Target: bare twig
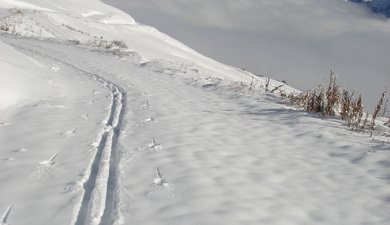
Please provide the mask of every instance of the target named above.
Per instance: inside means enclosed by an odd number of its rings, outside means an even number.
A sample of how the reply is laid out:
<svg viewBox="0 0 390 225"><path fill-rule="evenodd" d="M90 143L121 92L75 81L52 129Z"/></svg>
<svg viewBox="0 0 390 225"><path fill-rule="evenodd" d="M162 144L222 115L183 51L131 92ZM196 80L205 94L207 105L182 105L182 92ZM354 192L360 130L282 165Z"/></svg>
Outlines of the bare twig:
<svg viewBox="0 0 390 225"><path fill-rule="evenodd" d="M268 90L270 82L270 77L267 77L266 80L265 87L265 91L268 92Z"/></svg>
<svg viewBox="0 0 390 225"><path fill-rule="evenodd" d="M280 85L276 87L271 90L271 93L273 93L278 90L285 85Z"/></svg>

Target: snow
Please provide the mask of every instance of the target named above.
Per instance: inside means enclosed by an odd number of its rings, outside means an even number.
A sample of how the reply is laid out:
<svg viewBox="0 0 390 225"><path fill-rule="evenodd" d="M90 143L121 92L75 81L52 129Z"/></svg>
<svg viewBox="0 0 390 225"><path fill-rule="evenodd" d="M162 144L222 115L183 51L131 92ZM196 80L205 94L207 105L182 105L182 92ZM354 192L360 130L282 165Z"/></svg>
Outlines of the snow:
<svg viewBox="0 0 390 225"><path fill-rule="evenodd" d="M39 11L0 9L0 17L17 27L0 33L0 65L2 69L0 87L0 171L0 208L3 212L1 224L68 224L72 225L145 224L349 224L387 224L390 218L389 159L390 154L389 129L381 126L382 132L362 133L351 131L341 121L294 109L276 94L264 92L265 78L222 64L201 55L154 29L134 22L130 16L96 1L91 0L80 2L71 0L56 2L42 0L28 2L53 11ZM128 48L110 45L115 40L124 41ZM283 89L286 93L298 91L285 85ZM280 82L271 80L271 88L279 86ZM40 30L52 34L49 39L44 32L30 32Z"/></svg>
<svg viewBox="0 0 390 225"><path fill-rule="evenodd" d="M0 76L1 89L0 90L0 110L4 111L12 109L17 104L27 104L28 101L35 101L44 96L49 92L52 91L49 85L45 84L45 70L41 68L41 65L32 59L21 54L5 44L0 42L0 66L2 69ZM36 71L36 74L32 74L28 71Z"/></svg>
<svg viewBox="0 0 390 225"><path fill-rule="evenodd" d="M1 0L0 3L0 8L10 8L17 9L15 8L22 9L27 9L45 11L52 11L52 10L38 6L39 5L32 4L25 2L13 0Z"/></svg>
<svg viewBox="0 0 390 225"><path fill-rule="evenodd" d="M97 15L104 15L106 14L96 11L90 11L88 12L80 14L85 17L89 17Z"/></svg>

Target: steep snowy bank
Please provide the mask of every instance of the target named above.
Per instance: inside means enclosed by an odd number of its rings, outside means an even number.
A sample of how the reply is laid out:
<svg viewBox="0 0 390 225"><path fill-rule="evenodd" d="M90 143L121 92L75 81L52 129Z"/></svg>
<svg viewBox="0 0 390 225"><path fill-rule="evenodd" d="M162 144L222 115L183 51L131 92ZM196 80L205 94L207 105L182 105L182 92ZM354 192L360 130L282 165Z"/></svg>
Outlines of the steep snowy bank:
<svg viewBox="0 0 390 225"><path fill-rule="evenodd" d="M1 70L0 77L1 88L0 89L0 111L2 111L3 115L8 111L20 106L26 105L45 97L53 95L56 92L54 87L47 82L47 72L40 63L18 52L13 48L0 42L0 66Z"/></svg>

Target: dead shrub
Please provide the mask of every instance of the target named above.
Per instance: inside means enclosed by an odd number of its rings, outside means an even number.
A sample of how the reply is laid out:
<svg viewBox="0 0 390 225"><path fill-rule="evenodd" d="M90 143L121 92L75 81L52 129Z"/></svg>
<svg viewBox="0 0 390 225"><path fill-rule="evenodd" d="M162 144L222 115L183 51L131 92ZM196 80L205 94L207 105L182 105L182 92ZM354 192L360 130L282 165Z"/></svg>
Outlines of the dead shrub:
<svg viewBox="0 0 390 225"><path fill-rule="evenodd" d="M290 99L293 104L304 108L306 111L311 112L320 113L327 116L335 116L335 109L337 105L340 101L340 93L339 88L336 83L336 77L332 71L330 77L329 85L326 89L320 86L318 88L308 91L306 91L297 96L292 96Z"/></svg>
<svg viewBox="0 0 390 225"><path fill-rule="evenodd" d="M124 41L118 40L113 40L112 42L112 46L115 46L119 48L128 49L128 48Z"/></svg>
<svg viewBox="0 0 390 225"><path fill-rule="evenodd" d="M350 93L345 89L341 90L341 88L337 85L335 73L331 72L329 79L329 85L325 88L320 86L315 89L303 92L296 96L291 94L289 97L290 102L295 106L300 107L309 112L320 113L326 116L334 116L339 115L340 119L347 121L348 126L353 129L359 129L366 126L365 125L368 119L368 114L367 114L362 127L361 125L364 113L364 109L362 97L360 94L357 98L354 98L354 92Z"/></svg>

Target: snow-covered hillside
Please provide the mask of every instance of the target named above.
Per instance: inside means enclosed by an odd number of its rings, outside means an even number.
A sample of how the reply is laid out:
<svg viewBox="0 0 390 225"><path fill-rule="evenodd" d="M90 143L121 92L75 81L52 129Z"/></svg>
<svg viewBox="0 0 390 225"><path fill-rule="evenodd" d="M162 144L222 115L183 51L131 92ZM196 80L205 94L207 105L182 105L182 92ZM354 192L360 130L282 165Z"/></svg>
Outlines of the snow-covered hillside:
<svg viewBox="0 0 390 225"><path fill-rule="evenodd" d="M390 147L388 130L383 126L383 132L364 133L352 132L339 120L306 113L291 107L276 93L265 92L266 78L254 76L248 72L219 63L200 54L153 28L137 24L131 16L95 0L76 1L72 0L53 1L45 0L0 0L0 183L0 208L4 213L0 220L2 224L18 225L45 224L67 225L150 224L333 224L387 224L390 219L390 190L389 185ZM281 89L286 93L298 91L272 79L269 89L284 85Z"/></svg>

